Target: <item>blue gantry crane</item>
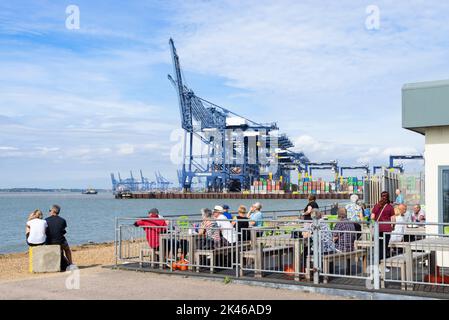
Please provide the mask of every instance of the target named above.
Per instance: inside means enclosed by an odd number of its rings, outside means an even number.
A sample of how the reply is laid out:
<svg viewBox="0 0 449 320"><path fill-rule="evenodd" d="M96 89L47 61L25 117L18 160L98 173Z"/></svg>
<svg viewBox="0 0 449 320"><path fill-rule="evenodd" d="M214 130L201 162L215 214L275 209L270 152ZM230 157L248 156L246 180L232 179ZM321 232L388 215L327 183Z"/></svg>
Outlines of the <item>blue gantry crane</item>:
<svg viewBox="0 0 449 320"><path fill-rule="evenodd" d="M366 176L369 176L370 174L370 169L368 163L367 165L359 166L341 166L340 169L340 176L344 176L344 171L349 170L357 170L364 171Z"/></svg>
<svg viewBox="0 0 449 320"><path fill-rule="evenodd" d="M312 176L313 171L316 170L329 170L334 174L338 175L338 161L336 160L331 160L333 161L325 162L306 162L305 165L305 171L308 172L309 176Z"/></svg>
<svg viewBox="0 0 449 320"><path fill-rule="evenodd" d="M182 167L178 173L180 184L184 191L191 190L193 180L204 179L207 191L221 191L225 190L234 191L248 190L254 180L271 176L275 179L283 177L285 182L289 182L290 171L299 168L308 160L304 153L288 150L294 145L285 134L278 134L279 129L276 123L259 123L251 120L197 96L186 84L180 65L179 58L172 38L169 42L173 63L174 77L168 74L168 78L176 89L177 93L181 118L181 126L184 130L183 153ZM201 149L207 149L207 155L194 155L194 144L200 144Z"/></svg>
<svg viewBox="0 0 449 320"><path fill-rule="evenodd" d="M380 171L383 168L390 170L398 170L401 174L405 172L404 171L403 164L398 164L400 165L392 166L386 166L388 167L382 166L373 166L373 173L375 175L379 169Z"/></svg>
<svg viewBox="0 0 449 320"><path fill-rule="evenodd" d="M389 165L390 167L394 167L395 166L394 161L397 160L424 160L424 159L423 155L390 155L389 160Z"/></svg>
<svg viewBox="0 0 449 320"><path fill-rule="evenodd" d="M112 189L114 194L122 192L138 192L142 191L146 192L157 191L167 191L172 184L169 180L162 176L160 172L155 172L156 181L152 181L144 176L142 170L140 170L140 179L135 179L131 170L129 178L122 179L120 173L118 173L118 179L115 178L115 174L111 173Z"/></svg>

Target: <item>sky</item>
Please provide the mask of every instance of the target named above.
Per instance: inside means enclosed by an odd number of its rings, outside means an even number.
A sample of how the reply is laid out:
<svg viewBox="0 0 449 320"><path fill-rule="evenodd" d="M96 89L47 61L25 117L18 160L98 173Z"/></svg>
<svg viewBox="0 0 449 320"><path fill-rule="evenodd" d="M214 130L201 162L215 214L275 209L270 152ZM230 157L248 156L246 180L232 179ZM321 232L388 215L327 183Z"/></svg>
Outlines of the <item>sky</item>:
<svg viewBox="0 0 449 320"><path fill-rule="evenodd" d="M358 0L326 1L281 0L277 1L180 1L176 0L76 1L17 0L0 2L0 188L22 187L111 188L110 173L120 171L123 177L140 169L151 180L157 170L175 183L177 166L170 157L176 142L172 139L180 129L180 116L176 92L166 77L173 70L168 42L173 37L188 86L199 96L258 122L277 122L282 132L287 133L295 144L295 150L302 151L313 161L338 160L341 165L387 165L389 154L421 154L424 150L424 137L401 127L401 88L405 83L449 79L449 2L425 0L393 1ZM71 15L65 11L70 4L79 7L79 29L67 28L66 21ZM374 5L378 10L378 28L369 23L374 12L366 9Z"/></svg>

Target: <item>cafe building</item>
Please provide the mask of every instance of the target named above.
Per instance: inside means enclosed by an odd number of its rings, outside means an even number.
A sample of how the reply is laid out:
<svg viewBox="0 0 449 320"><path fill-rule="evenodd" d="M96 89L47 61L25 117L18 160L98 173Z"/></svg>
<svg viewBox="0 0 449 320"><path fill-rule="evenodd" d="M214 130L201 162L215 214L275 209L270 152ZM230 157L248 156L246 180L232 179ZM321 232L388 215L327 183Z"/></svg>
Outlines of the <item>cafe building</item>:
<svg viewBox="0 0 449 320"><path fill-rule="evenodd" d="M425 196L426 218L427 222L449 223L449 80L437 81L405 84L402 89L402 127L425 136L425 149L424 153L425 163ZM437 228L431 228L433 232L445 233L449 230L440 226Z"/></svg>

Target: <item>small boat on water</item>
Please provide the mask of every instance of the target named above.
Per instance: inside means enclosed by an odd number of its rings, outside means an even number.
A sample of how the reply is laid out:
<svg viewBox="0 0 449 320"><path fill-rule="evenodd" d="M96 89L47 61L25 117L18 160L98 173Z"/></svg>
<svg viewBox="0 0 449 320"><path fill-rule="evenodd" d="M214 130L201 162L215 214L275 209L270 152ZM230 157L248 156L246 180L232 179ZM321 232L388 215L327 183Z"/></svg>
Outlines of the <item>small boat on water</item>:
<svg viewBox="0 0 449 320"><path fill-rule="evenodd" d="M82 193L82 194L93 195L98 193L97 190L96 190L92 188L89 188L85 190Z"/></svg>

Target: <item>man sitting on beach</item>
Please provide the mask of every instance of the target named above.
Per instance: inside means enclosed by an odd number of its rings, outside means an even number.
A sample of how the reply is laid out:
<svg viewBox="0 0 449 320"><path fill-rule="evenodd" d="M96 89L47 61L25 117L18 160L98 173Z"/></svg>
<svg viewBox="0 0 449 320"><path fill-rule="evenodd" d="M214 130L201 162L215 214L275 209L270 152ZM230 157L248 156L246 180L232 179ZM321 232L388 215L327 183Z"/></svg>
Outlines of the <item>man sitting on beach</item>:
<svg viewBox="0 0 449 320"><path fill-rule="evenodd" d="M146 234L146 238L148 242L150 248L158 250L159 246L159 237L160 233L164 233L167 229L167 225L164 219L159 216L159 212L157 208L153 208L148 212L149 216L148 219L141 219L135 222L133 226L139 227L143 227Z"/></svg>
<svg viewBox="0 0 449 320"><path fill-rule="evenodd" d="M72 264L72 257L70 248L68 243L65 237L67 225L66 220L60 217L59 215L61 208L57 205L53 205L49 211L50 216L45 219L48 225L47 232L47 236L46 243L49 245L60 245L62 251L66 255L61 255L61 270L66 270L66 268Z"/></svg>

